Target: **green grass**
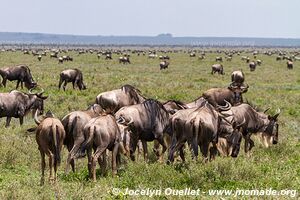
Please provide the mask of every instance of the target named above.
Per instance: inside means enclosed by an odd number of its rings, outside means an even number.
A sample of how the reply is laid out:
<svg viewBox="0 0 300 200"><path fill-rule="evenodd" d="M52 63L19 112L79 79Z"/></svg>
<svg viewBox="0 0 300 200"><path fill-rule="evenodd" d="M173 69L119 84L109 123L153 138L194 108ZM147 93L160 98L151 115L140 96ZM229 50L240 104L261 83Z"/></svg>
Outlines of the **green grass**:
<svg viewBox="0 0 300 200"><path fill-rule="evenodd" d="M279 190L284 189L292 189L300 191L300 124L300 83L299 79L300 67L298 62L294 62L294 70L287 70L285 61L275 61L275 56L258 55L257 59L263 60L262 66L257 66L256 72L250 72L246 63L239 58L242 56L234 56L231 62L224 61L225 76L210 75L211 67L217 54L207 54L205 59L201 61L196 58L190 58L188 53L168 53L171 59L169 69L163 71L159 70L159 60L133 54L131 58L132 65L120 65L117 60L118 56L113 54L113 60L97 59L97 54L89 54L79 55L75 52L69 52L75 61L58 64L58 60L43 57L41 62L31 55L25 55L20 52L0 52L0 66L9 66L23 63L29 65L35 80L43 87L49 97L45 104L45 110L51 109L59 119L71 111L84 109L95 101L95 97L101 92L118 88L125 84L131 84L140 89L145 96L163 101L173 99L190 102L201 95L203 91L213 87L226 87L230 82L230 75L233 70L243 69L246 77L246 81L250 87L244 98L264 109L271 107L271 113L279 107L282 112L279 118L280 127L279 131L279 143L267 149L256 139L250 159L243 153L243 146L238 159L218 157L215 161L205 164L191 160L189 152L187 152L187 162L183 164L179 162L171 165L155 162L154 155L150 152L150 163L128 161L127 164L122 165L117 177L112 178L110 167L105 177L98 174L96 184L87 179L88 174L86 158L77 161L77 172L65 176L64 171L67 150L63 149L63 162L59 169L57 184L51 185L46 181L45 186L39 186L40 174L40 158L34 134L27 134L25 130L35 125L29 114L25 119L25 124L21 128L17 119L13 119L9 128L4 128L5 119L1 119L0 144L0 199L74 199L127 198L122 195L116 196L112 195L112 188L130 189L147 188L155 189L164 188L183 189L187 187L204 191L211 189L260 189L271 188ZM82 70L88 89L84 91L71 90L71 83L67 87L67 92L58 90L59 73L64 69L77 67ZM15 88L16 83L8 82L7 88L0 87L0 92L6 92ZM252 58L251 54L244 54ZM161 197L161 199L172 197ZM46 176L48 178L48 170Z"/></svg>

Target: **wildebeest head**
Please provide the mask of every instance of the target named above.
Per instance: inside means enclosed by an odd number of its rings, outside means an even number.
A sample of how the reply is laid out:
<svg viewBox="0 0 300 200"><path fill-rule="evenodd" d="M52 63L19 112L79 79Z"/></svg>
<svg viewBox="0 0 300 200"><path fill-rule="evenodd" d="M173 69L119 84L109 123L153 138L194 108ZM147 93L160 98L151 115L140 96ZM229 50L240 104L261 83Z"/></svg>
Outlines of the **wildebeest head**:
<svg viewBox="0 0 300 200"><path fill-rule="evenodd" d="M273 136L273 144L277 144L278 142L278 130L279 126L278 123L278 119L277 119L280 113L280 109L278 109L275 115L271 116L272 115L268 115L268 118L269 122L264 132L271 136Z"/></svg>
<svg viewBox="0 0 300 200"><path fill-rule="evenodd" d="M227 135L226 139L229 147L229 152L232 157L237 157L239 153L240 149L240 146L242 138L242 128L246 121L245 122L245 118L244 118L243 122L239 124L238 125L235 121L233 124L233 132L231 134Z"/></svg>
<svg viewBox="0 0 300 200"><path fill-rule="evenodd" d="M25 86L28 90L29 89L33 88L37 86L37 83L33 80L29 67L26 66L22 66L22 67L24 71L24 80Z"/></svg>
<svg viewBox="0 0 300 200"><path fill-rule="evenodd" d="M246 93L249 87L246 83L246 87L245 85L238 86L238 84L237 86L234 82L229 85L228 89L232 91L233 95L233 105L237 105L243 102L242 93Z"/></svg>
<svg viewBox="0 0 300 200"><path fill-rule="evenodd" d="M76 82L77 85L80 90L85 90L86 88L86 86L83 82L83 76L81 71L77 69L74 69L77 71Z"/></svg>
<svg viewBox="0 0 300 200"><path fill-rule="evenodd" d="M38 109L39 113L39 114L43 114L44 108L44 100L45 100L49 97L47 96L43 96L44 91L42 88L42 91L38 93L34 93L33 94L32 89L30 89L29 94L34 100L33 104L32 104L31 108L33 111L33 115Z"/></svg>

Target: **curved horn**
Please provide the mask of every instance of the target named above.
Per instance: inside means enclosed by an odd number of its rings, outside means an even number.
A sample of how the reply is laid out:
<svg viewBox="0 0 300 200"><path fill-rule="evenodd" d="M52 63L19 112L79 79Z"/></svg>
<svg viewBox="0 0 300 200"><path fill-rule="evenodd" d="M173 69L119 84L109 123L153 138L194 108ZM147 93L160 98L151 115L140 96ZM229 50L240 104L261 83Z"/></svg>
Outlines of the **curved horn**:
<svg viewBox="0 0 300 200"><path fill-rule="evenodd" d="M242 122L236 126L236 128L240 128L242 126L246 123L246 121L245 117L244 117Z"/></svg>
<svg viewBox="0 0 300 200"><path fill-rule="evenodd" d="M41 87L41 92L36 94L39 95L37 96L41 96L44 92L44 89L42 88Z"/></svg>
<svg viewBox="0 0 300 200"><path fill-rule="evenodd" d="M279 107L276 111L276 115L275 113L273 117L275 120L279 115L281 112L280 108Z"/></svg>
<svg viewBox="0 0 300 200"><path fill-rule="evenodd" d="M268 108L263 112L266 113L269 109L270 111L270 107Z"/></svg>
<svg viewBox="0 0 300 200"><path fill-rule="evenodd" d="M34 120L37 125L38 125L42 122L38 119L38 109L37 109L34 116Z"/></svg>
<svg viewBox="0 0 300 200"><path fill-rule="evenodd" d="M245 86L244 83L241 87L242 90L250 88L249 87L249 86L246 82Z"/></svg>
<svg viewBox="0 0 300 200"><path fill-rule="evenodd" d="M129 116L130 120L127 124L129 125L133 123L133 119L134 118L130 117Z"/></svg>
<svg viewBox="0 0 300 200"><path fill-rule="evenodd" d="M124 124L125 122L125 121L124 117L120 116L117 120L117 123Z"/></svg>
<svg viewBox="0 0 300 200"><path fill-rule="evenodd" d="M229 86L229 88L233 88L232 89L239 87L235 85L236 83L235 82L231 82Z"/></svg>
<svg viewBox="0 0 300 200"><path fill-rule="evenodd" d="M217 105L217 110L222 111L226 111L230 110L232 106L231 105L227 100L225 100L223 101L227 104L224 106Z"/></svg>
<svg viewBox="0 0 300 200"><path fill-rule="evenodd" d="M29 94L36 94L31 91L35 88L31 88L29 91Z"/></svg>

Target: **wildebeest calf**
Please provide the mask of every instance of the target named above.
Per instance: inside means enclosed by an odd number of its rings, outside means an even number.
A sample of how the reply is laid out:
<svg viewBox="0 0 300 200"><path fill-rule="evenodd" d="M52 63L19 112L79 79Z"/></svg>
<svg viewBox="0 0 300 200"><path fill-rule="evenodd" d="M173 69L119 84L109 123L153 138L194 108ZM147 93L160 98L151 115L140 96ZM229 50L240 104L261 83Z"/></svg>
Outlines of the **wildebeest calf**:
<svg viewBox="0 0 300 200"><path fill-rule="evenodd" d="M83 82L83 76L82 72L78 69L74 68L76 69L68 69L61 72L60 75L59 88L59 90L61 86L63 82L64 83L63 88L65 92L65 89L68 82L72 82L73 88L74 90L75 88L75 83L78 86L79 90L83 90L87 88Z"/></svg>

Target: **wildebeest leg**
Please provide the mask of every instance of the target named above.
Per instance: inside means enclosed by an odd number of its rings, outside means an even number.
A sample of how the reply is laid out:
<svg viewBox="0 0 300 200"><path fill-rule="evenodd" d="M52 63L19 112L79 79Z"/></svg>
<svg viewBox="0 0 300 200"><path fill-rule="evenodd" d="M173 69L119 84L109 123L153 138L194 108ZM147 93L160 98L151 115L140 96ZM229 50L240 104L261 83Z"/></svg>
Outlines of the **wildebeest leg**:
<svg viewBox="0 0 300 200"><path fill-rule="evenodd" d="M98 162L101 168L101 173L104 177L106 175L107 161L107 156L106 151L102 154L102 158L100 157L98 158Z"/></svg>
<svg viewBox="0 0 300 200"><path fill-rule="evenodd" d="M207 162L208 160L208 152L209 144L205 141L200 144L200 149L202 154L204 158L204 162Z"/></svg>
<svg viewBox="0 0 300 200"><path fill-rule="evenodd" d="M41 168L42 172L41 176L40 185L43 185L44 183L44 175L46 163L45 162L45 153L39 148L40 153L41 157Z"/></svg>
<svg viewBox="0 0 300 200"><path fill-rule="evenodd" d="M74 90L75 88L75 81L72 81L72 84Z"/></svg>
<svg viewBox="0 0 300 200"><path fill-rule="evenodd" d="M157 156L159 156L159 142L156 140L154 140L154 144L153 151L156 155Z"/></svg>
<svg viewBox="0 0 300 200"><path fill-rule="evenodd" d="M24 118L20 116L19 119L20 125L23 125Z"/></svg>
<svg viewBox="0 0 300 200"><path fill-rule="evenodd" d="M216 142L215 144L214 142L212 148L211 146L209 150L210 152L210 161L214 160L217 153L217 149Z"/></svg>
<svg viewBox="0 0 300 200"><path fill-rule="evenodd" d="M61 78L60 76L59 84L58 88L59 86L59 91L63 82L62 76Z"/></svg>
<svg viewBox="0 0 300 200"><path fill-rule="evenodd" d="M92 155L91 165L92 177L93 181L96 181L96 166L98 158L104 153L105 153L105 151L107 147L105 146L99 146L94 153L93 157Z"/></svg>
<svg viewBox="0 0 300 200"><path fill-rule="evenodd" d="M73 147L68 147L69 154L68 155L66 168L65 173L68 173L69 169L69 164L71 164L72 170L74 173L75 171L75 159L77 158L76 155L78 152L81 144L83 143L84 139L83 137L77 137L75 140ZM70 148L72 149L69 149Z"/></svg>
<svg viewBox="0 0 300 200"><path fill-rule="evenodd" d="M64 91L65 91L67 83L67 81L64 81L64 83L63 87Z"/></svg>
<svg viewBox="0 0 300 200"><path fill-rule="evenodd" d="M50 172L49 179L50 184L53 180L54 182L53 174L53 170L54 160L54 156L50 151L49 153L49 168Z"/></svg>
<svg viewBox="0 0 300 200"><path fill-rule="evenodd" d="M194 157L197 162L198 154L198 141L195 139L194 139L191 144L193 152L192 156Z"/></svg>
<svg viewBox="0 0 300 200"><path fill-rule="evenodd" d="M17 82L16 88L17 90L21 81L19 79Z"/></svg>
<svg viewBox="0 0 300 200"><path fill-rule="evenodd" d="M21 89L23 89L23 81L21 81Z"/></svg>
<svg viewBox="0 0 300 200"><path fill-rule="evenodd" d="M92 178L92 147L88 147L87 150L88 164L89 178Z"/></svg>
<svg viewBox="0 0 300 200"><path fill-rule="evenodd" d="M119 149L119 143L116 143L114 146L112 153L112 174L113 176L117 174L117 157Z"/></svg>
<svg viewBox="0 0 300 200"><path fill-rule="evenodd" d="M5 88L6 86L6 81L7 81L6 77L3 77L2 83Z"/></svg>
<svg viewBox="0 0 300 200"><path fill-rule="evenodd" d="M141 140L142 145L144 153L144 161L147 162L148 162L148 153L147 142L145 140Z"/></svg>
<svg viewBox="0 0 300 200"><path fill-rule="evenodd" d="M6 128L9 127L11 119L11 117L7 117L6 120L6 125L5 126Z"/></svg>
<svg viewBox="0 0 300 200"><path fill-rule="evenodd" d="M162 145L162 151L160 157L159 155L159 160L162 161L163 161L163 157L165 152L167 149L167 147L163 138L163 135L161 135L161 136L157 138L158 142Z"/></svg>
<svg viewBox="0 0 300 200"><path fill-rule="evenodd" d="M143 151L143 147L144 148L141 140L138 140L137 144L138 150L137 160L139 161Z"/></svg>
<svg viewBox="0 0 300 200"><path fill-rule="evenodd" d="M184 145L183 143L179 150L179 154L181 159L182 159L183 162L185 162L185 158L183 149Z"/></svg>

